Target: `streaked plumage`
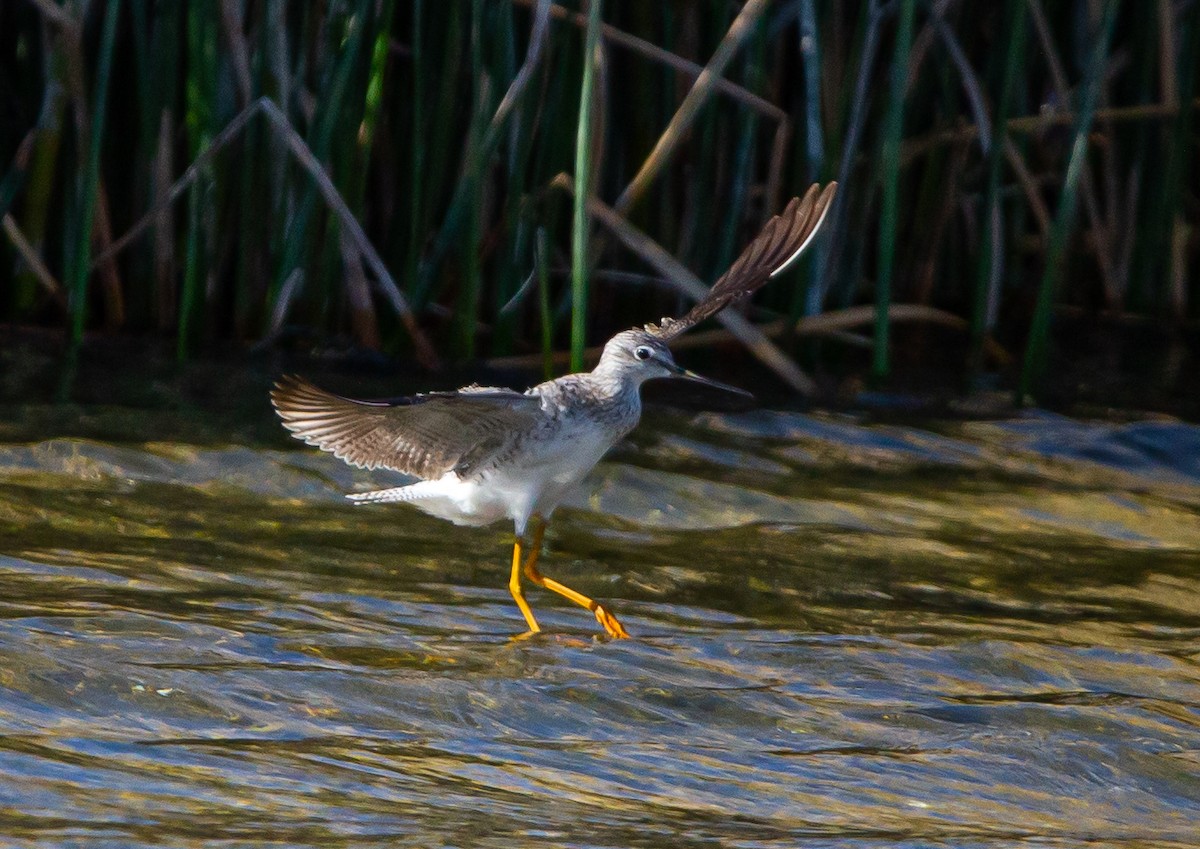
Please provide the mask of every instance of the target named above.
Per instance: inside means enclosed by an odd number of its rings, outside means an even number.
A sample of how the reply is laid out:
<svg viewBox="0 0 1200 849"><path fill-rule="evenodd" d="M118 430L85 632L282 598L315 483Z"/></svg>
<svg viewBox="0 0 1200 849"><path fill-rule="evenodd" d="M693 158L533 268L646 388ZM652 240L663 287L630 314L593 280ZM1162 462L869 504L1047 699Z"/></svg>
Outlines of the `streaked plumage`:
<svg viewBox="0 0 1200 849"><path fill-rule="evenodd" d="M532 631L539 629L519 589L520 569L533 581L590 608L611 636L627 636L618 621L599 604L540 575L535 565L545 523L561 500L615 444L637 425L641 414L640 387L648 378L679 377L705 381L676 365L666 344L694 325L749 294L789 267L811 242L831 204L836 183L821 190L815 185L801 198L793 199L782 214L773 218L701 302L683 316L619 333L606 344L598 365L591 372L567 375L519 393L508 389L476 386L392 400L362 401L332 395L295 376L282 378L270 396L286 428L298 438L361 468L390 468L422 479L414 484L348 496L356 502L410 502L427 513L461 524L484 525L506 517L514 522L517 537L510 588ZM538 517L528 561L521 560L521 549L530 520Z"/></svg>

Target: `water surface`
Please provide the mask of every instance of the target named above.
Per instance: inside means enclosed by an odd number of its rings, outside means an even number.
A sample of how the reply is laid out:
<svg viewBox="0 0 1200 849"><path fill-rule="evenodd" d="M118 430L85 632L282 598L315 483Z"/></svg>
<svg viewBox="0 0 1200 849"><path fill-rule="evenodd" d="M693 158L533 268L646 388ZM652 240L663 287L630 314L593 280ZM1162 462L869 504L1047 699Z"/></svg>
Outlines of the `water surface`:
<svg viewBox="0 0 1200 849"><path fill-rule="evenodd" d="M547 634L514 640L523 623L506 590L509 528L459 529L402 506L351 507L340 494L399 480L352 470L309 449L57 439L0 443L0 832L12 846L657 846L1200 846L1200 429L1173 421L1093 424L1035 412L1010 421L883 426L841 416L759 412L741 415L659 416L617 451L552 525L542 566L547 574L610 603L636 640L601 640L588 612L532 588L528 593Z"/></svg>

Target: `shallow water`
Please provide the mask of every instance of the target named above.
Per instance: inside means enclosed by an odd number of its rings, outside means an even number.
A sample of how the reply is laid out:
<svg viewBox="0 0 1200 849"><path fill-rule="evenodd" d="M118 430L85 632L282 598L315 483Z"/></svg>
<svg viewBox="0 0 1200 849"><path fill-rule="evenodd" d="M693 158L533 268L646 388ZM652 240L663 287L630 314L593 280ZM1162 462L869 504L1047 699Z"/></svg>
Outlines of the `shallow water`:
<svg viewBox="0 0 1200 849"><path fill-rule="evenodd" d="M508 529L457 529L402 506L354 508L340 494L397 480L355 471L311 450L57 440L0 444L0 836L11 846L737 846L1200 846L1200 429L1175 422L1087 423L1039 413L1001 422L872 427L850 417L761 413L657 418L614 454L550 528L543 571L611 604L636 640L602 641L588 612L531 589L528 594L548 634L519 641L522 622L507 592Z"/></svg>

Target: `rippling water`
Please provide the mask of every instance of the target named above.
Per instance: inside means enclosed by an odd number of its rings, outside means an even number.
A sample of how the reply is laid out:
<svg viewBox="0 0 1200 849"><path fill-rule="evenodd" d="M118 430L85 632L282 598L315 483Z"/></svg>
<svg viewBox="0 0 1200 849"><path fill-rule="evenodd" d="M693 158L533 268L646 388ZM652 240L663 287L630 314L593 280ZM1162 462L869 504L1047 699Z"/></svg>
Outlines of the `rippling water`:
<svg viewBox="0 0 1200 849"><path fill-rule="evenodd" d="M350 507L340 492L390 483L315 452L65 440L0 445L0 835L12 846L672 846L1200 846L1200 429L1174 422L1086 423L1038 413L1007 422L871 427L851 418L765 413L658 419L617 452L550 528L544 571L611 604L636 640L603 641L586 611L530 590L547 635L514 640L523 623L506 590L509 529L458 529L403 507Z"/></svg>

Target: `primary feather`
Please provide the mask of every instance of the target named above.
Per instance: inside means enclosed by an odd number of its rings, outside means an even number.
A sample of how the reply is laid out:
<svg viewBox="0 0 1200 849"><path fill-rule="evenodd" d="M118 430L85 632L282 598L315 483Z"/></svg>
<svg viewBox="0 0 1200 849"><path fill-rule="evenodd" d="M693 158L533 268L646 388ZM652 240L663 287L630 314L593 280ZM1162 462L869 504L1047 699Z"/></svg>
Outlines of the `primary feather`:
<svg viewBox="0 0 1200 849"><path fill-rule="evenodd" d="M279 381L270 395L285 427L305 442L329 452L352 465L368 469L387 468L429 480L461 467L478 465L504 446L495 440L496 434L509 434L527 429L536 419L542 405L536 397L501 388L469 387L453 392L430 393L388 401L363 401L331 394L298 377L286 376Z"/></svg>
<svg viewBox="0 0 1200 849"><path fill-rule="evenodd" d="M646 331L664 341L670 341L697 324L756 291L771 279L789 268L809 245L823 222L835 196L837 184L832 182L822 190L814 183L802 198L793 198L782 213L773 217L727 271L715 282L706 296L682 317L662 319L659 324L646 325Z"/></svg>

